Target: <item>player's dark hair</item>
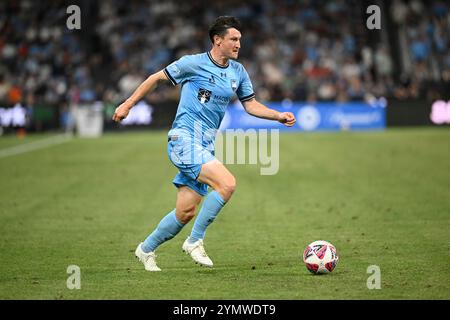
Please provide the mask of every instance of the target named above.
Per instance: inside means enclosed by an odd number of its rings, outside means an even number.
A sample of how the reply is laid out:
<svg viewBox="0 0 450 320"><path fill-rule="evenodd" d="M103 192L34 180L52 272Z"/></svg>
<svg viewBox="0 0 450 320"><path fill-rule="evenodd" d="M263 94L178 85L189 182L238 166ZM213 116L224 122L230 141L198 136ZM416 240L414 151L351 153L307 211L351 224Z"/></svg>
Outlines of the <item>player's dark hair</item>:
<svg viewBox="0 0 450 320"><path fill-rule="evenodd" d="M209 36L212 43L214 43L214 36L217 35L221 37L223 37L226 33L229 28L234 28L238 30L239 31L241 31L241 25L240 21L236 18L231 16L219 16L213 23L210 27L209 30Z"/></svg>

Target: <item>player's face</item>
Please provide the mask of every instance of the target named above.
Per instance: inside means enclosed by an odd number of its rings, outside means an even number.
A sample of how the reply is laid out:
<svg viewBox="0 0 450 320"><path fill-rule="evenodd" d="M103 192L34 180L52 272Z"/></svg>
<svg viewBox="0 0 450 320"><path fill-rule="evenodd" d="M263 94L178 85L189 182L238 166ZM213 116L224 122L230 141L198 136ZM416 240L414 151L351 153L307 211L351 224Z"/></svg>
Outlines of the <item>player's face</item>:
<svg viewBox="0 0 450 320"><path fill-rule="evenodd" d="M221 42L221 48L222 54L223 54L227 57L233 59L237 59L238 57L240 46L240 42L241 34L238 30L234 28L230 28L224 36Z"/></svg>

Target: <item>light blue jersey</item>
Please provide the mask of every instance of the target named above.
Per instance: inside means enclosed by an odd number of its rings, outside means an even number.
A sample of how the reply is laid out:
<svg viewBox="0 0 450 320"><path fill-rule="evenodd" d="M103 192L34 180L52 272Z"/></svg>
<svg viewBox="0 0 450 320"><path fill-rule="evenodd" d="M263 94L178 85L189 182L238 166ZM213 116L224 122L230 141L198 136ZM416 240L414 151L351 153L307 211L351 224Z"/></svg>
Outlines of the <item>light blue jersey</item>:
<svg viewBox="0 0 450 320"><path fill-rule="evenodd" d="M169 159L180 170L173 180L175 187L187 186L203 196L207 194L207 185L202 183L197 180L203 164L215 159L214 145L215 135L224 116L227 106L235 93L242 103L255 97L248 74L242 65L236 61L230 60L226 66L222 66L213 60L209 52L200 54L185 56L166 67L164 72L173 85L182 84L181 95L175 120L169 133L168 150Z"/></svg>
<svg viewBox="0 0 450 320"><path fill-rule="evenodd" d="M198 141L200 138L204 146L213 141L216 132L224 116L227 106L235 93L242 103L255 97L251 82L245 68L239 63L231 59L226 66L222 66L215 62L209 52L193 55L187 55L172 63L164 69L165 75L169 78L173 85L181 84L181 95L176 116L171 129L182 129L182 131L187 132Z"/></svg>

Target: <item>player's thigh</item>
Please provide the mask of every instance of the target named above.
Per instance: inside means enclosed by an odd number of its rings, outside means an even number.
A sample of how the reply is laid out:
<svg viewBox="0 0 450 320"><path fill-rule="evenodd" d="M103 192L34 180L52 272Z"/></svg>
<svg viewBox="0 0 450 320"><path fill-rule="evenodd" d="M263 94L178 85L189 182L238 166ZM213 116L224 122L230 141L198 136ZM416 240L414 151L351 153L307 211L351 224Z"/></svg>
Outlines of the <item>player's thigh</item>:
<svg viewBox="0 0 450 320"><path fill-rule="evenodd" d="M201 202L202 196L190 188L186 186L180 186L178 189L177 199L176 203L176 207L177 219L179 214L180 215L194 211L195 211L196 206Z"/></svg>
<svg viewBox="0 0 450 320"><path fill-rule="evenodd" d="M225 188L229 188L234 189L235 185L236 185L236 181L234 177L226 167L219 161L216 159L202 165L198 180L203 183L207 184L215 190L219 190Z"/></svg>

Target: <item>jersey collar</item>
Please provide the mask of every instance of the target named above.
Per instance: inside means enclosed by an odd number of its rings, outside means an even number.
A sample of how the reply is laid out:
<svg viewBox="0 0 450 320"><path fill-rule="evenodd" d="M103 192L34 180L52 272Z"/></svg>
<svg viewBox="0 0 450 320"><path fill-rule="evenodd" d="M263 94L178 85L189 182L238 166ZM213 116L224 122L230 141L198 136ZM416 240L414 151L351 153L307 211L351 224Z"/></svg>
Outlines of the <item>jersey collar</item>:
<svg viewBox="0 0 450 320"><path fill-rule="evenodd" d="M225 69L226 68L229 66L229 62L228 60L226 65L222 65L215 61L209 51L208 50L207 54L212 63L218 67L221 68Z"/></svg>

